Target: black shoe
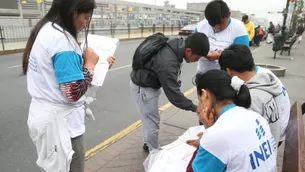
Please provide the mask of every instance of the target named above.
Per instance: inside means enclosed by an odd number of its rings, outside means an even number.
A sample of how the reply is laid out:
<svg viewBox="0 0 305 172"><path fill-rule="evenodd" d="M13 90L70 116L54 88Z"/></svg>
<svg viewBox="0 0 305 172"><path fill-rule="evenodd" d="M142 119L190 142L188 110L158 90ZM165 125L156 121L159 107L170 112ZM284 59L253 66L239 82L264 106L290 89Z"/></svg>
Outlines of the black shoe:
<svg viewBox="0 0 305 172"><path fill-rule="evenodd" d="M143 149L145 152L149 152L149 148L146 142L145 144L144 142Z"/></svg>

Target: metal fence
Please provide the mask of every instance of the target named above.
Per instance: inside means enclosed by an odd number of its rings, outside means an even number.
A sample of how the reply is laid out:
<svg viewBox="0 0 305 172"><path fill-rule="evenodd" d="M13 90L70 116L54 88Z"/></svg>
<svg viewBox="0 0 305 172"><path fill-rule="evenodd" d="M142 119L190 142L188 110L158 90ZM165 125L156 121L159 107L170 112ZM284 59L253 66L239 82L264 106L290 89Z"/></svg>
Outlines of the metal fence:
<svg viewBox="0 0 305 172"><path fill-rule="evenodd" d="M164 33L168 35L175 35L180 30L182 26L174 27L176 26L172 25L168 27L167 28L165 24L161 25L157 25L153 24L152 26L145 26L142 24L138 27L133 27L129 24L128 23L127 27L117 27L114 25L110 26L110 28L98 28L94 26L96 25L91 25L90 30L89 28L89 33L99 35L107 36L115 38L119 38L130 39L137 37L137 38L142 37L146 37L151 34L159 32ZM35 27L33 26L0 26L0 38L2 45L2 50L6 50L5 46L6 44L15 43L22 43L27 41L30 35L31 30ZM84 39L85 33L83 30L78 36L79 36L78 40Z"/></svg>

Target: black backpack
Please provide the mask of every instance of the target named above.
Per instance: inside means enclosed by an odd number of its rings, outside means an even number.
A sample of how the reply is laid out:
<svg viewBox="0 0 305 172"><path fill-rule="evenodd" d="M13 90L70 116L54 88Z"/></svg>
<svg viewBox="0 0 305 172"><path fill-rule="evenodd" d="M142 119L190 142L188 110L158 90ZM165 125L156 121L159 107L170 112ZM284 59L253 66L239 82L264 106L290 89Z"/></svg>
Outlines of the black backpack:
<svg viewBox="0 0 305 172"><path fill-rule="evenodd" d="M133 58L133 62L132 65L133 70L143 69L145 64L162 48L166 45L167 45L173 50L167 43L167 42L169 38L167 37L162 33L156 33L152 35L151 35L144 40L138 47L135 51Z"/></svg>

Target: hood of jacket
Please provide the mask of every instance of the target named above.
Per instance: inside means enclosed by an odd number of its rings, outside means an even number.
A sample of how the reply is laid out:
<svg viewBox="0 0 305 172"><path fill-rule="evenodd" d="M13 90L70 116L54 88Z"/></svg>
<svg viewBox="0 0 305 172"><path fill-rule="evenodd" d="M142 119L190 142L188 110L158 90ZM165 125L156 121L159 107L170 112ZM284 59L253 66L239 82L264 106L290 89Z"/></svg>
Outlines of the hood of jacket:
<svg viewBox="0 0 305 172"><path fill-rule="evenodd" d="M249 89L258 89L267 92L273 96L274 97L276 97L282 94L282 89L281 85L278 81L272 74L266 73L258 73L248 81L247 80L246 84Z"/></svg>

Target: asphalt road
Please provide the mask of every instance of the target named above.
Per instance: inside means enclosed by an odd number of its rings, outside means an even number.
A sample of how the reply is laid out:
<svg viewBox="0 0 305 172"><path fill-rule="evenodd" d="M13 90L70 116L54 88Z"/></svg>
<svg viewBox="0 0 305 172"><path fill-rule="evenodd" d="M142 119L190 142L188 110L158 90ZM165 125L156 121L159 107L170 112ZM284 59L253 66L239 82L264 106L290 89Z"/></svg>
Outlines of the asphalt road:
<svg viewBox="0 0 305 172"><path fill-rule="evenodd" d="M26 89L26 77L20 76L21 70L21 54L11 54L13 55L0 56L0 96L1 100L0 107L0 164L1 172L36 172L40 171L35 164L36 158L36 154L34 146L29 138L27 126L27 118L30 99ZM115 54L117 59L116 63L108 74L103 86L99 91L97 96L97 100L92 108L96 118L94 122L87 122L85 138L86 151L98 144L125 128L139 119L129 93L129 74L131 70L130 64L132 60L132 56L135 49L140 42L140 40L135 41L121 42ZM182 91L184 92L193 87L191 82L196 70L196 63L192 64L184 64L182 70ZM160 106L168 102L163 93L159 102Z"/></svg>

